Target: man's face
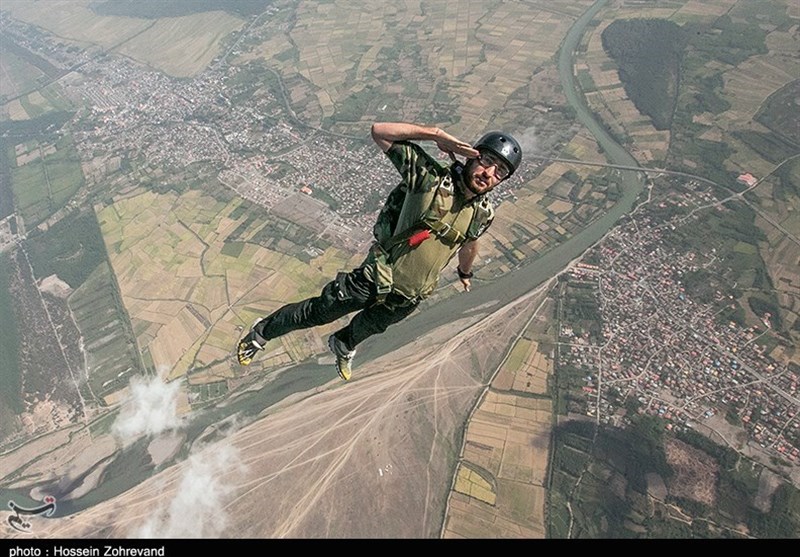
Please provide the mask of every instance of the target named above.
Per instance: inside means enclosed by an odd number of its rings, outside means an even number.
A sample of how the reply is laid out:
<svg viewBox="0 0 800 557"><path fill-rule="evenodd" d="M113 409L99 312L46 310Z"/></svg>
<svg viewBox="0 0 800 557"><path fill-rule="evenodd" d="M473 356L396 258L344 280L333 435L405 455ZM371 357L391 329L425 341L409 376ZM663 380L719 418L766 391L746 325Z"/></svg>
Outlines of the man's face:
<svg viewBox="0 0 800 557"><path fill-rule="evenodd" d="M470 160L466 168L466 178L465 182L469 191L476 195L480 195L489 192L504 179L510 175L510 170L504 161L496 155L490 151L481 151L478 158Z"/></svg>

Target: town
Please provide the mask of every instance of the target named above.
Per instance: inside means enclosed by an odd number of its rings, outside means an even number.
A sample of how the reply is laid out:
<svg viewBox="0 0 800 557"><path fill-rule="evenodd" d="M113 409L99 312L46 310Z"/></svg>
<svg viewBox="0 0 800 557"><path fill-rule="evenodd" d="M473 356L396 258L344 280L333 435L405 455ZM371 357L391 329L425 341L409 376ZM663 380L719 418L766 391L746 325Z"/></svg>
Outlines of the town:
<svg viewBox="0 0 800 557"><path fill-rule="evenodd" d="M666 221L654 218L652 209L646 204L608 234L605 239L566 274L567 284L588 289L597 309L595 335L585 326L577 330L571 321L562 317L560 329L560 365L581 372L585 405L581 410L601 423L622 425L631 399L639 411L662 417L667 428L708 428L738 451L744 448L735 432L743 426L751 442L768 454L797 465L800 461L800 424L796 418L800 408L798 366L777 361L767 353L765 339L770 330L770 314L761 315L761 326L744 326L724 316L734 309L733 297L716 289L708 302L692 298L687 284L690 275L701 270L712 276L725 273L724 263L713 247L707 253L683 248L673 236L679 217ZM708 204L712 198L700 184L693 180L683 188L691 193L671 193L654 205L659 210L669 207ZM727 211L722 205L711 210Z"/></svg>
<svg viewBox="0 0 800 557"><path fill-rule="evenodd" d="M54 67L53 76L79 109L72 122L72 138L82 161L89 191L104 189L108 175L135 160L137 180L160 181L180 180L184 169L197 162L214 168L219 182L255 204L271 210L299 192L316 200L314 227L334 242L356 252L370 243L372 224L387 190L396 182L396 171L366 137L344 137L296 121L282 94L258 79L259 65L235 66L219 61L193 79L176 79L138 65L125 58L70 48L22 23L6 18L0 20L4 33ZM719 318L731 305L722 292L706 303L686 294L685 276L701 268L714 275L722 264L715 251L680 250L668 237L676 225L654 218L646 205L617 227L564 276L567 282L592 292L597 310L594 333L560 316L559 369L576 368L583 375L583 412L600 423L622 425L629 400L636 400L639 411L663 417L667 429L705 426L739 449L741 444L725 430L743 428L755 444L776 457L800 464L798 369L771 357L759 341L770 329L770 315L762 315L763 327L746 326ZM661 204L682 204L690 194L697 204L714 200L698 183L684 184L692 192L666 197ZM496 194L497 202L514 197L512 186ZM14 229L3 226L0 241L9 244ZM534 167L528 162L518 173L524 181Z"/></svg>

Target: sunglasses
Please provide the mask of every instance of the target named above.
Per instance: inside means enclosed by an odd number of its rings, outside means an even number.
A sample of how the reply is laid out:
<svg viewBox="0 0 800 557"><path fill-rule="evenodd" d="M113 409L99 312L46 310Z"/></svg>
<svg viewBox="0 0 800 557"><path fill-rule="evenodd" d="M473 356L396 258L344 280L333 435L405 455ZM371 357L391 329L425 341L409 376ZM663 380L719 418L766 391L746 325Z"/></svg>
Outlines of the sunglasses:
<svg viewBox="0 0 800 557"><path fill-rule="evenodd" d="M508 166L504 161L494 154L488 151L481 151L478 157L478 161L480 165L486 168L494 166L496 178L503 180L509 176L511 172Z"/></svg>

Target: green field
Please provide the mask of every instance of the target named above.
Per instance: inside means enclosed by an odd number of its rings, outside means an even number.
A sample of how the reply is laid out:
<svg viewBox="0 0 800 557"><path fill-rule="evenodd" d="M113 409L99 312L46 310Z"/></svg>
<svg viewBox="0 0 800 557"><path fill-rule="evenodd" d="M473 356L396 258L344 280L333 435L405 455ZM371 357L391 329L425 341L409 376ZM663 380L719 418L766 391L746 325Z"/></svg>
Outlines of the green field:
<svg viewBox="0 0 800 557"><path fill-rule="evenodd" d="M15 206L29 228L41 223L64 206L69 199L84 185L84 179L77 153L69 136L65 136L52 144L40 141L38 148L41 154L37 159L12 169L11 177L15 200ZM55 146L55 153L46 153L53 144Z"/></svg>
<svg viewBox="0 0 800 557"><path fill-rule="evenodd" d="M22 399L20 395L21 389L21 380L17 357L18 341L17 321L14 314L12 301L9 291L10 276L9 271L11 266L9 262L10 255L6 253L0 253L0 322L4 323L3 332L0 336L0 383L3 387L0 391L0 425L4 431L11 431L6 422L8 410L17 415L23 411Z"/></svg>
<svg viewBox="0 0 800 557"><path fill-rule="evenodd" d="M752 473L752 463L742 462L728 472L725 466L729 456L724 449L706 443L696 448L712 451L708 455L718 460L722 471L719 488L721 509L711 508L697 501L669 496L667 502L690 515L708 518L689 523L675 518L662 508L662 503L647 497L648 477L659 475L670 487L674 472L666 463L663 442L663 425L657 417L637 416L633 426L625 430L603 427L595 433L593 424L570 422L558 428L555 438L555 450L552 462L550 494L550 537L565 538L571 521L571 538L695 538L744 537L735 530L743 523L756 530L765 516L755 511L744 513L758 488L757 476ZM791 537L792 528L796 528L796 518L788 518L770 531L778 537ZM788 497L782 507L796 514L797 503Z"/></svg>
<svg viewBox="0 0 800 557"><path fill-rule="evenodd" d="M507 369L514 373L516 373L521 367L531 347L531 341L526 339L520 339L514 346L510 354L506 363Z"/></svg>
<svg viewBox="0 0 800 557"><path fill-rule="evenodd" d="M39 89L39 93L48 101L49 105L59 112L64 111L70 112L76 108L72 102L63 95L61 86L57 83L52 83L43 88Z"/></svg>
<svg viewBox="0 0 800 557"><path fill-rule="evenodd" d="M105 248L101 232L93 212L85 211L70 214L56 223L45 232L30 233L25 243L36 277L45 277L54 274L74 288L80 287L96 267L107 259Z"/></svg>
<svg viewBox="0 0 800 557"><path fill-rule="evenodd" d="M61 94L61 86L56 83L51 83L45 87L41 88L36 92L20 97L19 101L29 118L37 118L48 113L53 112L69 111L74 109L73 104Z"/></svg>
<svg viewBox="0 0 800 557"><path fill-rule="evenodd" d="M128 318L117 292L109 265L104 262L95 269L80 288L71 295L69 303L84 342L89 374L89 386L92 394L100 403L102 397L125 387L132 376L140 374L140 366L135 344L129 331Z"/></svg>
<svg viewBox="0 0 800 557"><path fill-rule="evenodd" d="M792 144L796 149L800 144L800 113L797 109L796 100L800 94L800 78L791 82L771 95L764 103L754 118L763 124Z"/></svg>
<svg viewBox="0 0 800 557"><path fill-rule="evenodd" d="M223 10L232 14L245 17L261 14L274 0L171 0L167 2L160 0L139 0L132 2L125 0L104 0L92 4L91 9L99 15L110 16L135 17L153 19L172 17L176 17L209 11Z"/></svg>
<svg viewBox="0 0 800 557"><path fill-rule="evenodd" d="M48 79L45 73L28 63L22 58L7 48L5 40L0 40L0 47L2 47L2 58L0 58L0 69L3 79L0 79L0 102L26 92L34 90Z"/></svg>

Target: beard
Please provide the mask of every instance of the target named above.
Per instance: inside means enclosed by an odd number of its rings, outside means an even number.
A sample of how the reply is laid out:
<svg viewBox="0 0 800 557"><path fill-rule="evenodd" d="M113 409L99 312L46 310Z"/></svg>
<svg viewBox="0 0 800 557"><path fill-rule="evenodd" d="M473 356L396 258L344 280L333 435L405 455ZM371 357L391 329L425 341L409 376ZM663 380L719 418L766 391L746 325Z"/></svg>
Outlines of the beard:
<svg viewBox="0 0 800 557"><path fill-rule="evenodd" d="M477 165L477 159L470 159L464 167L463 176L463 182L467 190L475 195L482 195L492 190L496 184L483 188L475 183L476 176L474 170Z"/></svg>
<svg viewBox="0 0 800 557"><path fill-rule="evenodd" d="M482 190L474 184L473 176L471 174L465 182L465 187L471 192L476 195L480 195L484 193L489 190Z"/></svg>

